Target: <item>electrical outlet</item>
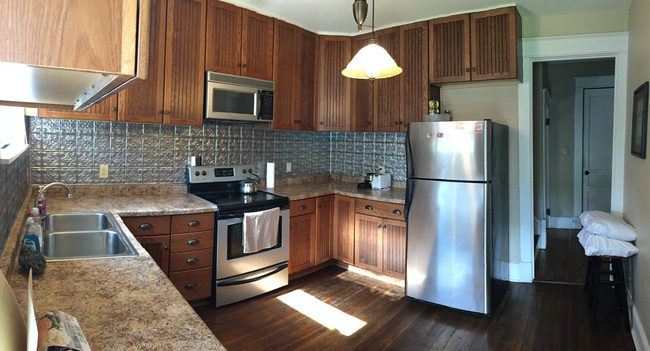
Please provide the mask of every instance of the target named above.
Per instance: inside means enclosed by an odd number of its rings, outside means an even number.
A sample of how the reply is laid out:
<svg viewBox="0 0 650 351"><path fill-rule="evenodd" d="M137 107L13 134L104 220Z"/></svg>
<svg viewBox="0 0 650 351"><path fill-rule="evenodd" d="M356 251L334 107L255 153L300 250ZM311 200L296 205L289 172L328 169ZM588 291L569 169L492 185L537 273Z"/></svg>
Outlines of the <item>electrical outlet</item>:
<svg viewBox="0 0 650 351"><path fill-rule="evenodd" d="M286 172L289 173L292 171L292 166L290 162L287 162L286 165Z"/></svg>
<svg viewBox="0 0 650 351"><path fill-rule="evenodd" d="M100 165L99 174L99 178L108 178L108 165Z"/></svg>
<svg viewBox="0 0 650 351"><path fill-rule="evenodd" d="M381 166L378 166L378 173L380 174L384 174L385 172L385 167L383 165L379 165Z"/></svg>
<svg viewBox="0 0 650 351"><path fill-rule="evenodd" d="M569 155L569 148L567 147L563 147L562 152L562 154L566 156Z"/></svg>

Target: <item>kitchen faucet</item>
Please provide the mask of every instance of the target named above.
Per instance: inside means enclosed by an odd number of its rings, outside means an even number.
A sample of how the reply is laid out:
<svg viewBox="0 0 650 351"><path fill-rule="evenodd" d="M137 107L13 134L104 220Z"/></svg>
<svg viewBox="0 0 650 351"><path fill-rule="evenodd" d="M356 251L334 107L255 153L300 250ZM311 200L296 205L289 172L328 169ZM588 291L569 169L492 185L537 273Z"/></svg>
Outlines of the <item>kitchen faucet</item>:
<svg viewBox="0 0 650 351"><path fill-rule="evenodd" d="M68 193L68 198L72 198L73 197L71 189L66 185L64 183L58 182L53 182L43 187L40 191L35 200L34 207L38 207L38 201L39 199L44 193L48 188L55 186L61 186L67 189Z"/></svg>

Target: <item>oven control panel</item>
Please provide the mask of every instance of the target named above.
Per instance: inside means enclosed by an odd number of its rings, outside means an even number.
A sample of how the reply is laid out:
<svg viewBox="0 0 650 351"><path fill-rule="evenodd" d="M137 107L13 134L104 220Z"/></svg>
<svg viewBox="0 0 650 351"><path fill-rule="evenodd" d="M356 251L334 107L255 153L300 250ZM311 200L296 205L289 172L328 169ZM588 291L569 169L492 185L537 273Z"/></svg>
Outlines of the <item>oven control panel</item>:
<svg viewBox="0 0 650 351"><path fill-rule="evenodd" d="M255 173L256 168L252 165L223 165L219 166L196 166L188 167L189 181L190 184L221 182L232 181L239 181L249 178L256 178L251 174Z"/></svg>

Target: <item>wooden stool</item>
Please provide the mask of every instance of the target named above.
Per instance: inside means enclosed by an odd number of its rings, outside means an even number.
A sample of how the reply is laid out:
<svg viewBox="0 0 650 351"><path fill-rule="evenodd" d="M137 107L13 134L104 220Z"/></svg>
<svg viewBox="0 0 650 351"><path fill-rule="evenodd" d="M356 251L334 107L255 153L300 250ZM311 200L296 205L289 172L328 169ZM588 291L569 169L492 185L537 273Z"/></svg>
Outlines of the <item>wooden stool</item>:
<svg viewBox="0 0 650 351"><path fill-rule="evenodd" d="M587 305L590 310L590 328L594 328L596 324L596 312L598 308L617 309L624 311L626 330L630 332L630 324L628 307L627 302L627 291L624 274L624 269L622 261L622 257L608 256L590 256L587 274L586 276L584 289L587 293ZM611 294L616 296L616 306L604 305L599 305L599 294ZM608 269L602 269L602 263L608 263ZM600 279L602 275L606 275L608 279L604 280Z"/></svg>

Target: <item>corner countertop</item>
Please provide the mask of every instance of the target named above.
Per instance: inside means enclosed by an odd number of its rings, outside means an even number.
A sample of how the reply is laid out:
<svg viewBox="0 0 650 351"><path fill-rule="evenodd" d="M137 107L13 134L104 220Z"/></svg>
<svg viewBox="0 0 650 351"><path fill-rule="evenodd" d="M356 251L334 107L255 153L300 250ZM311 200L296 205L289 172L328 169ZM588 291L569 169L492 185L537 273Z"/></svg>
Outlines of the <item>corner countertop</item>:
<svg viewBox="0 0 650 351"><path fill-rule="evenodd" d="M92 350L226 350L162 271L129 231L119 216L167 215L216 211L216 206L186 194L172 194L105 196L88 194L70 199L60 196L47 196L48 213L71 211L109 211L114 214L120 226L138 252L140 256L117 258L54 262L49 262L43 275L35 277L33 281L35 309L37 320L47 311L60 310L76 317ZM10 278L10 285L26 316L27 278L17 267Z"/></svg>
<svg viewBox="0 0 650 351"><path fill-rule="evenodd" d="M393 187L385 190L361 189L357 188L358 183L348 182L332 179L318 180L296 184L289 184L277 185L273 188L260 187L260 189L273 193L281 195L288 196L291 201L335 194L357 198L391 203L404 204L406 195L406 189Z"/></svg>

